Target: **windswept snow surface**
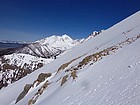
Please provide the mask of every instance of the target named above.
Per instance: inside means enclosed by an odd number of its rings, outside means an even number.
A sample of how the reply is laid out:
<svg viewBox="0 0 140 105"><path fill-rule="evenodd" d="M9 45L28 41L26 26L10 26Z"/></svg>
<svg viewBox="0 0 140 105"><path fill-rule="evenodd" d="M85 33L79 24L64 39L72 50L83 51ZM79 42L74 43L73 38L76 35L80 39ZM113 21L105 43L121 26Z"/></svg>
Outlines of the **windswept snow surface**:
<svg viewBox="0 0 140 105"><path fill-rule="evenodd" d="M76 46L67 53L62 56L49 64L32 73L18 81L1 90L0 93L0 105L15 105L16 100L19 95L23 90L26 84L32 84L37 78L40 73L50 73L54 74L47 80L51 83L38 98L35 105L140 105L140 36L140 11L117 24L105 31L99 35L83 43ZM116 51L91 64L87 64L77 71L77 78L75 79L69 78L61 87L61 81L58 80L67 74L68 74L65 70L75 66L80 62L87 56L101 51L115 45L119 44L120 42L122 46ZM16 105L28 105L28 102L35 94L42 85L42 83L36 87L32 87L24 98L17 103ZM71 61L72 60L74 61L63 70L57 73L58 69L61 65ZM129 42L128 38L138 38L133 42ZM127 40L128 44L123 45L122 41L123 42Z"/></svg>

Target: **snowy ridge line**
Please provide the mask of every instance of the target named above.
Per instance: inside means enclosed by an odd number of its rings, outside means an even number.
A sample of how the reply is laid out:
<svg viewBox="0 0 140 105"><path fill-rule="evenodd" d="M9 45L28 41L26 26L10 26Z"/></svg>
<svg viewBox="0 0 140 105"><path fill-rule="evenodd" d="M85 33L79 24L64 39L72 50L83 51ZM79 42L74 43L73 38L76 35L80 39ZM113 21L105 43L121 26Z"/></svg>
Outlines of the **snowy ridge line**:
<svg viewBox="0 0 140 105"><path fill-rule="evenodd" d="M87 38L80 42L82 43L87 41L90 40L90 39L95 37L99 35L105 31L106 30L103 30L99 31L93 31Z"/></svg>
<svg viewBox="0 0 140 105"><path fill-rule="evenodd" d="M56 78L54 77L56 76L60 73L64 71L65 73L55 81L51 81L50 79L50 81L47 79L45 79L41 82L46 81L43 84L34 95L28 102L28 105L31 105L35 103L39 97L46 89L49 85L53 85L53 83L55 83L59 81L61 81L60 84L61 82L60 86L63 86L65 82L69 80L71 77L74 80L79 77L77 75L77 71L79 71L79 70L84 68L85 66L89 64L90 66L94 64L96 62L100 60L104 57L114 53L121 48L123 48L123 46L130 44L134 42L140 38L140 34L135 37L129 38L128 38L124 41L121 42L117 44L107 48L101 51L85 57L84 59L75 66L73 66L70 68L66 69L70 63L71 63L80 58L81 57L76 58L65 64L64 64L61 66L60 67L57 71L52 78Z"/></svg>

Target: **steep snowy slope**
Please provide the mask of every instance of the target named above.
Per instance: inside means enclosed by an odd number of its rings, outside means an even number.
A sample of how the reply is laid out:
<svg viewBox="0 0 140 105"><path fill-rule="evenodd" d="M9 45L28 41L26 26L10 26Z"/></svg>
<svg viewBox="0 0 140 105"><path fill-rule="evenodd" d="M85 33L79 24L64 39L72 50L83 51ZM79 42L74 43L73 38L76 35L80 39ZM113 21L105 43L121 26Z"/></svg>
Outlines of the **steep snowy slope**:
<svg viewBox="0 0 140 105"><path fill-rule="evenodd" d="M138 12L117 24L102 33L83 43L76 46L67 53L62 56L51 63L43 67L13 84L5 88L0 91L0 101L1 105L33 105L31 104L40 105L139 105L140 103L140 46L140 10Z"/></svg>

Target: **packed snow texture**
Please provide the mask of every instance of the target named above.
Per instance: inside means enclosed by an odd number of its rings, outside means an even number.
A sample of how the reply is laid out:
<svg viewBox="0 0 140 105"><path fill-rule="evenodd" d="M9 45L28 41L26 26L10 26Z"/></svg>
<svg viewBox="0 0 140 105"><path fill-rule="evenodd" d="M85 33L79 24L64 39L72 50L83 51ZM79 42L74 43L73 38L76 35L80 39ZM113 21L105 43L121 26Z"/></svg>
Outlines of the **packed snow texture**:
<svg viewBox="0 0 140 105"><path fill-rule="evenodd" d="M40 73L52 73L53 75L45 80L50 82L50 84L38 98L35 105L139 105L140 103L140 44L140 10L138 12L117 24L89 40L83 43L76 46L68 52L59 58L27 76L3 89L0 92L0 105L15 105L16 100L19 95L23 90L26 84L32 84L37 78ZM96 54L99 52L112 46L120 44L120 42L122 46L116 51L91 64L87 64L78 70L77 71L77 78L73 80L70 76L68 79L62 86L60 86L62 77L63 77L69 73L64 71L68 70L66 69L71 69L80 62L86 57L92 54ZM16 105L27 105L29 100L33 97L45 81L36 87L32 87L23 99L19 101ZM59 67L67 62L71 62L61 71L57 72ZM130 43L129 41L129 38L136 38L138 39ZM129 43L127 44L123 44L126 39Z"/></svg>

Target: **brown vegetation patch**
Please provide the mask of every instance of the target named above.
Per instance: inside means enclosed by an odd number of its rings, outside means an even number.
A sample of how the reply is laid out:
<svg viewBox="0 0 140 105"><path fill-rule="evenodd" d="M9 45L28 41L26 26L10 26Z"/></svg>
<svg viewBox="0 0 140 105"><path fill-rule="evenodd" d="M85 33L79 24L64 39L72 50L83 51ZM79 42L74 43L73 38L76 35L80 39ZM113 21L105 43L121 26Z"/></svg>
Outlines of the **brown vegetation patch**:
<svg viewBox="0 0 140 105"><path fill-rule="evenodd" d="M23 91L22 92L18 97L16 101L16 103L20 101L22 99L23 99L30 89L32 85L33 84L26 84Z"/></svg>
<svg viewBox="0 0 140 105"><path fill-rule="evenodd" d="M67 81L68 75L66 75L62 78L61 85L61 86Z"/></svg>
<svg viewBox="0 0 140 105"><path fill-rule="evenodd" d="M74 61L85 55L85 54L72 60L71 61L64 64L59 67L57 73L61 70L64 70L67 66L68 68L68 65L72 63Z"/></svg>
<svg viewBox="0 0 140 105"><path fill-rule="evenodd" d="M36 94L32 97L33 98L28 101L28 105L31 105L35 103L40 95L41 95L48 86L50 84L49 81L46 81L42 86L37 92L38 93L34 93Z"/></svg>
<svg viewBox="0 0 140 105"><path fill-rule="evenodd" d="M51 76L53 74L49 73L41 73L41 75L40 73L37 79L37 80L34 81L33 85L33 87L36 82L38 84L35 86L37 86L47 78Z"/></svg>
<svg viewBox="0 0 140 105"><path fill-rule="evenodd" d="M79 76L76 75L77 71L75 70L74 69L71 73L71 77L74 79L75 79Z"/></svg>

